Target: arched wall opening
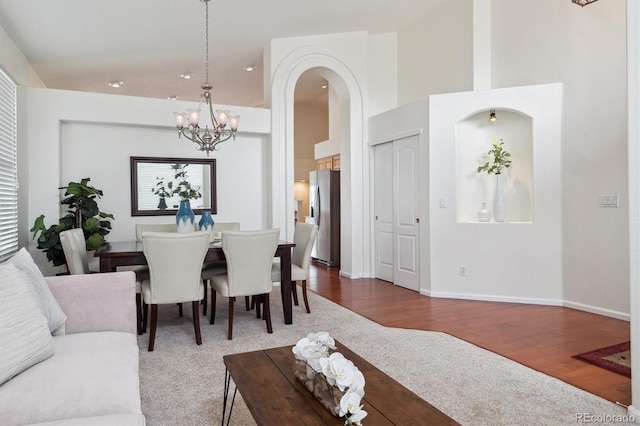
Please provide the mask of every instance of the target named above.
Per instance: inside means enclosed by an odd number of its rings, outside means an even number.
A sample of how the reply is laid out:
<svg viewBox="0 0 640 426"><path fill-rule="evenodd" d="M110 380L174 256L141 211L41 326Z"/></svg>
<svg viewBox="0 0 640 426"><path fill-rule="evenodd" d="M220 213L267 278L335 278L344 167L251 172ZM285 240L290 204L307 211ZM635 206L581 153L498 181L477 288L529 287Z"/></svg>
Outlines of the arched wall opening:
<svg viewBox="0 0 640 426"><path fill-rule="evenodd" d="M294 128L293 121L295 86L301 75L311 69L323 76L335 90L338 99L336 107L340 109L341 123L340 128L341 186L341 273L351 278L360 278L366 273L365 269L368 265L369 253L364 251L365 243L368 239L368 226L362 218L366 207L363 195L368 193L368 180L364 179L363 169L364 160L368 161L368 151L363 148L365 135L364 104L361 87L355 76L343 63L328 52L319 52L322 48L312 46L292 51L277 64L272 78L271 91L272 133L271 144L272 184L272 226L281 228L281 238L292 239L294 228Z"/></svg>

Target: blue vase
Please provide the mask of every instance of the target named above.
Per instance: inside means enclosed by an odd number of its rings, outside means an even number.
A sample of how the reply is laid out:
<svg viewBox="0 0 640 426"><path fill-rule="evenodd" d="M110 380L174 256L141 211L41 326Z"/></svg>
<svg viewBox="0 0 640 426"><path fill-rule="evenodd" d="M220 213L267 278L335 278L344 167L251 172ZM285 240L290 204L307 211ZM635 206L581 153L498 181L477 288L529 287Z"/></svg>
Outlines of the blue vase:
<svg viewBox="0 0 640 426"><path fill-rule="evenodd" d="M214 222L210 211L208 210L203 210L202 213L201 218L199 222L199 227L201 231L202 231L206 230L211 232L213 228Z"/></svg>
<svg viewBox="0 0 640 426"><path fill-rule="evenodd" d="M160 198L159 203L157 207L158 209L163 210L167 209L168 206L167 206L165 198Z"/></svg>
<svg viewBox="0 0 640 426"><path fill-rule="evenodd" d="M180 205L176 216L177 232L192 232L196 229L194 227L195 219L195 215L192 210L190 204L190 200L180 201Z"/></svg>

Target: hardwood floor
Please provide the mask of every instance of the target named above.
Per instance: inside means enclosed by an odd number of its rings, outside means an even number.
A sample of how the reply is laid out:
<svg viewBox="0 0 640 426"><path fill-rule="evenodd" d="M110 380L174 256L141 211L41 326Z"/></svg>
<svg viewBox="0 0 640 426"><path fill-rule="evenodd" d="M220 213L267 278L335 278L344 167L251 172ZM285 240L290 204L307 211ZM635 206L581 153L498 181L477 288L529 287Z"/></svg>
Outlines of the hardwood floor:
<svg viewBox="0 0 640 426"><path fill-rule="evenodd" d="M384 326L445 332L609 400L626 405L631 404L631 380L623 376L572 358L571 355L623 342L629 340L629 322L562 307L432 298L378 279L363 279L353 280L339 276L338 268L331 268L312 262L308 284L310 290Z"/></svg>

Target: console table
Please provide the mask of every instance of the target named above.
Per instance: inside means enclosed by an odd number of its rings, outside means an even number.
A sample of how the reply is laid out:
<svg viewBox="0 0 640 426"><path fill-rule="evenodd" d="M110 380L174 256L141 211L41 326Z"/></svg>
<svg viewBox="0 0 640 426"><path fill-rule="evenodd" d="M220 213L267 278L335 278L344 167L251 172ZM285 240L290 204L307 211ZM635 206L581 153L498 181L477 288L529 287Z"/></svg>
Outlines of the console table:
<svg viewBox="0 0 640 426"><path fill-rule="evenodd" d="M286 346L224 356L223 360L226 367L225 382L225 393L222 420L224 426L226 412L228 422L232 414L233 402L227 408L231 378L236 386L233 396L239 391L258 425L280 424L285 425L344 425L345 419L336 417L327 411L294 375L294 357L291 346ZM365 395L362 402L368 414L362 422L366 425L459 425L455 421L340 343L336 342L337 350L354 363L365 377Z"/></svg>

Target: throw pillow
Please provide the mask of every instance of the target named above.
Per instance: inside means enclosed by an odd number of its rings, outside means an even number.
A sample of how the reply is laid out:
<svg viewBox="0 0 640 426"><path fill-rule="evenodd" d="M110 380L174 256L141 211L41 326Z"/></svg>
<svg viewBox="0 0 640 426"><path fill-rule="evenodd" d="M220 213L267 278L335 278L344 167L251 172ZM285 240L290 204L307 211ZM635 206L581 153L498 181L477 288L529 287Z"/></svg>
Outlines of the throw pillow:
<svg viewBox="0 0 640 426"><path fill-rule="evenodd" d="M26 280L35 298L40 309L46 318L50 332L59 331L67 318L49 288L47 282L28 251L23 247L11 258L4 263L12 263L22 274Z"/></svg>
<svg viewBox="0 0 640 426"><path fill-rule="evenodd" d="M0 265L0 385L32 366L54 355L54 343L48 325L47 320L39 308L31 290L22 273L12 264Z"/></svg>

